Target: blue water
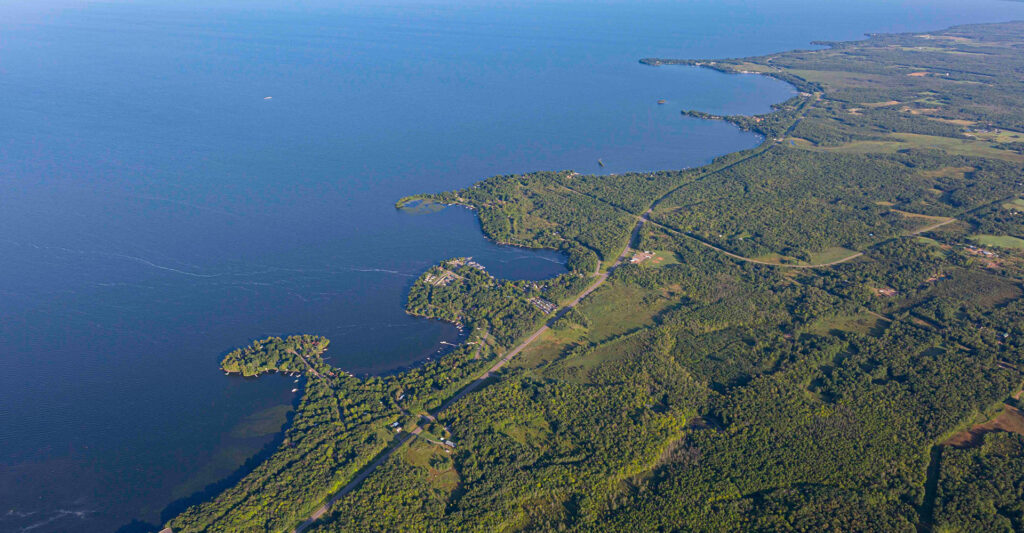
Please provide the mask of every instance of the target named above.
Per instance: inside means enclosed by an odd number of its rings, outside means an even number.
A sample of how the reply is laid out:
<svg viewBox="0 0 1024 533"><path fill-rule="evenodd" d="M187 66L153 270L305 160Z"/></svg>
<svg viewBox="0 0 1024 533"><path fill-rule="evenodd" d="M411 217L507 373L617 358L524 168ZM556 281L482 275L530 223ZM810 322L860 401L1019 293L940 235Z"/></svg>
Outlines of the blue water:
<svg viewBox="0 0 1024 533"><path fill-rule="evenodd" d="M808 46L808 41L854 39L866 32L927 30L958 23L1023 18L1024 4L994 1L822 2L783 1L603 2L349 2L261 0L100 2L0 1L0 363L0 531L111 531L135 519L157 523L165 506L227 475L272 438L292 397L287 381L227 379L216 370L221 353L259 337L300 332L328 335L334 364L357 373L385 373L430 356L457 333L446 324L407 317L402 310L407 286L429 265L447 257L471 255L504 277L544 278L565 271L559 254L495 246L484 239L471 212L454 208L427 216L394 211L393 202L402 195L462 187L494 174L557 169L602 172L683 168L760 141L726 124L682 118L683 107L718 113L757 113L794 93L775 80L680 67L644 68L637 58L742 56Z"/></svg>

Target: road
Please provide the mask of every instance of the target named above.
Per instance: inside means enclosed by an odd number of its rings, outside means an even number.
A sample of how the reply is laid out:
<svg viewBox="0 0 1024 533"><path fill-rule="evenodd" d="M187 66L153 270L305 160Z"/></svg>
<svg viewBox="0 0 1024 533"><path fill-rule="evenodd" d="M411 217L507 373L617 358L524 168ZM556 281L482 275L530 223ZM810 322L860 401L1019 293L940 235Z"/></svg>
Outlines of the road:
<svg viewBox="0 0 1024 533"><path fill-rule="evenodd" d="M361 470L353 479L326 502L314 511L307 520L301 523L294 529L294 533L302 533L328 512L335 503L356 488L364 481L396 451L421 432L421 428L417 426L413 431L405 433L398 437L393 445L385 450L372 462Z"/></svg>
<svg viewBox="0 0 1024 533"><path fill-rule="evenodd" d="M305 365L311 374L318 378L323 378L314 368L308 361L303 353L300 352L293 349L288 349L287 352L298 357Z"/></svg>
<svg viewBox="0 0 1024 533"><path fill-rule="evenodd" d="M846 262L856 258L862 256L863 252L857 252L843 258L834 261L823 263L801 265L793 264L785 264L760 260L738 255L716 246L687 232L677 230L650 220L649 216L651 209L640 216L645 221L659 228L671 233L679 234L695 241L704 246L712 249L734 259L746 262L784 268L819 268L832 266ZM935 228L949 222L936 225Z"/></svg>
<svg viewBox="0 0 1024 533"><path fill-rule="evenodd" d="M603 272L599 262L594 274L594 281L554 315L549 323L580 303L583 299L605 283L614 269L624 262L634 251L632 247L637 241L640 232L644 224L649 223L670 232L681 234L737 260L779 267L814 268L829 266L848 261L863 254L858 253L833 262L814 265L785 265L748 258L726 251L689 234L661 225L650 220L649 216L655 206L677 189L673 189L655 201L648 210L638 217L627 245L611 266ZM335 503L356 488L393 454L423 430L418 425L414 430L398 438L394 444L383 452L344 487L320 507L294 530L295 533L302 533L330 510ZM433 414L421 415L433 422L435 417L472 392L480 388L493 376L526 348L550 329L546 323L515 347L504 355L482 374L445 402ZM713 174L760 154L756 152L741 160L734 162L721 169L717 169Z"/></svg>
<svg viewBox="0 0 1024 533"><path fill-rule="evenodd" d="M361 470L359 474L294 529L294 533L302 533L328 512L335 503L356 488L364 481L395 452L423 431L418 425L415 429L398 437L394 443L380 454L376 459ZM422 415L432 421L436 416L467 395L481 387L490 378L533 342L551 328L545 324L496 362L482 374L445 402L431 415ZM579 304L584 298L606 282L611 272L625 260L633 250L628 244L617 259L605 272L601 272L599 263L594 275L595 281L577 295L575 299L560 309L555 315L556 317ZM642 226L648 220L640 219L633 231L629 245L633 243Z"/></svg>
<svg viewBox="0 0 1024 533"><path fill-rule="evenodd" d="M940 227L951 223L956 221L958 219L952 218L943 221L923 228L918 229L910 233L910 235L916 235L929 232Z"/></svg>
<svg viewBox="0 0 1024 533"><path fill-rule="evenodd" d="M688 233L670 228L649 219L653 206L637 218L637 223L632 232L629 243L615 261L606 271L602 272L600 262L594 274L594 281L573 300L558 311L552 320L579 304L586 296L593 292L606 282L612 271L626 260L634 250L632 246L637 240L640 230L647 223L669 232L682 235L736 260L776 267L791 268L823 268L847 262L863 255L861 251L831 262L805 265L789 265L759 260L738 255L716 246ZM393 445L383 452L344 487L320 507L294 530L295 533L303 532L330 510L335 503L356 488L364 481L396 451L421 433L422 429L418 426L413 430L400 436ZM544 324L518 345L503 356L482 374L445 402L431 415L423 415L433 422L435 417L469 394L481 387L493 376L526 348L550 329L548 324ZM955 221L950 219L916 231L912 234L923 233Z"/></svg>
<svg viewBox="0 0 1024 533"><path fill-rule="evenodd" d="M632 231L629 243L608 269L602 272L600 262L595 270L593 282L554 315L552 320L579 304L582 300L606 282L613 270L627 260L633 250L632 245L636 242L643 225L649 223L670 232L679 233L735 259L773 266L796 267L798 265L782 265L743 257L717 247L690 235L659 224L650 220L649 216L653 206L637 218L637 222ZM423 430L418 426L412 431L405 434L383 452L344 487L321 506L306 520L295 528L294 533L302 533L328 512L335 503L356 488L364 481L394 453ZM504 355L482 374L445 402L431 415L425 415L430 421L466 396L481 387L493 376L526 348L550 329L547 322L515 347ZM800 267L811 268L841 263L862 255L858 253L852 256L831 263L819 265L801 265Z"/></svg>

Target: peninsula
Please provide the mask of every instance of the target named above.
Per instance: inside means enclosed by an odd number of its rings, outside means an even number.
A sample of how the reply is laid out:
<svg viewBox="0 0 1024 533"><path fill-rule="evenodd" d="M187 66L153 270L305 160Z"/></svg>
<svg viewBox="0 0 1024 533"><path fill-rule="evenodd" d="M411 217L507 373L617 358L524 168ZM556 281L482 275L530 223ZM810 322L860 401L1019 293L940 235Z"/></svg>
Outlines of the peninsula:
<svg viewBox="0 0 1024 533"><path fill-rule="evenodd" d="M727 60L642 59L661 69L675 64L777 77L801 91L766 115L718 117L684 110L693 119L722 119L765 136L762 145L693 169L600 176L548 172L492 177L464 190L406 197L399 204L456 204L474 208L486 236L502 243L564 251L569 272L542 282L496 279L464 257L443 262L423 274L410 289L407 312L461 324L468 339L442 358L396 375L358 379L321 360L327 339L310 336L263 340L226 356L223 369L248 375L277 371L305 373L303 395L278 450L235 485L169 521L172 531L818 531L1011 531L1024 529L1024 421L1018 409L1024 370L1024 64L1024 22L956 27L922 34L871 35L863 41L827 43L820 49Z"/></svg>

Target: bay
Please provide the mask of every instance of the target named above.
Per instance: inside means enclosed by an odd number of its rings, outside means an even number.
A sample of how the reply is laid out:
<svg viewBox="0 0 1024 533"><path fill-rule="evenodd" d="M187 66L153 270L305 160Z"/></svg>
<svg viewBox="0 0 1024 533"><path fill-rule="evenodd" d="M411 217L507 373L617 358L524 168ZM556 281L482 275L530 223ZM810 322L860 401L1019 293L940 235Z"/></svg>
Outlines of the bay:
<svg viewBox="0 0 1024 533"><path fill-rule="evenodd" d="M1000 1L800 2L791 0L659 2L301 2L220 0L209 2L46 1L0 3L0 362L0 531L107 531L161 522L168 505L228 476L275 438L293 400L288 379L229 379L216 370L221 354L258 337L310 332L332 338L331 362L358 374L388 373L438 354L442 342L458 338L453 327L404 315L405 290L426 267L450 256L473 256L500 277L541 279L565 271L560 254L498 246L485 240L472 213L458 208L417 216L394 210L393 202L404 195L463 187L490 175L560 169L597 173L684 168L761 141L724 123L683 118L680 108L723 113L762 113L794 92L776 80L681 67L647 68L636 61L646 56L711 58L749 55L809 46L811 40L858 39L864 32L919 31L961 23L1020 19L1024 5Z"/></svg>

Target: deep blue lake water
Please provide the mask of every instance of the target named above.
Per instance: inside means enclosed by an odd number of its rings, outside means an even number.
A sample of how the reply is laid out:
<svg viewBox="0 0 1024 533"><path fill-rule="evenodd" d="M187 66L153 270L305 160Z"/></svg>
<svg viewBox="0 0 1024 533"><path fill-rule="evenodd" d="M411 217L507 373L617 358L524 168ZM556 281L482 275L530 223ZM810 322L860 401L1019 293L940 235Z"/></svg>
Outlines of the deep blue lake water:
<svg viewBox="0 0 1024 533"><path fill-rule="evenodd" d="M639 57L715 57L752 55L808 46L810 40L858 39L864 32L929 30L954 24L1024 18L1024 4L997 1L809 2L796 1L586 2L293 2L262 0L97 2L0 0L0 400L0 531L111 531L136 519L156 524L166 506L229 474L274 437L292 400L291 383L281 379L233 380L216 371L220 355L257 337L305 332L329 336L333 363L356 373L385 373L428 357L457 334L449 325L407 317L402 308L409 284L428 266L447 257L472 255L500 277L543 278L565 271L559 254L497 246L484 239L471 212L455 208L424 216L397 212L392 203L403 195L459 188L494 174L564 169L595 173L684 168L758 143L760 138L727 125L680 117L681 108L721 113L758 113L794 94L790 86L762 77L725 75L695 68L641 66Z"/></svg>

